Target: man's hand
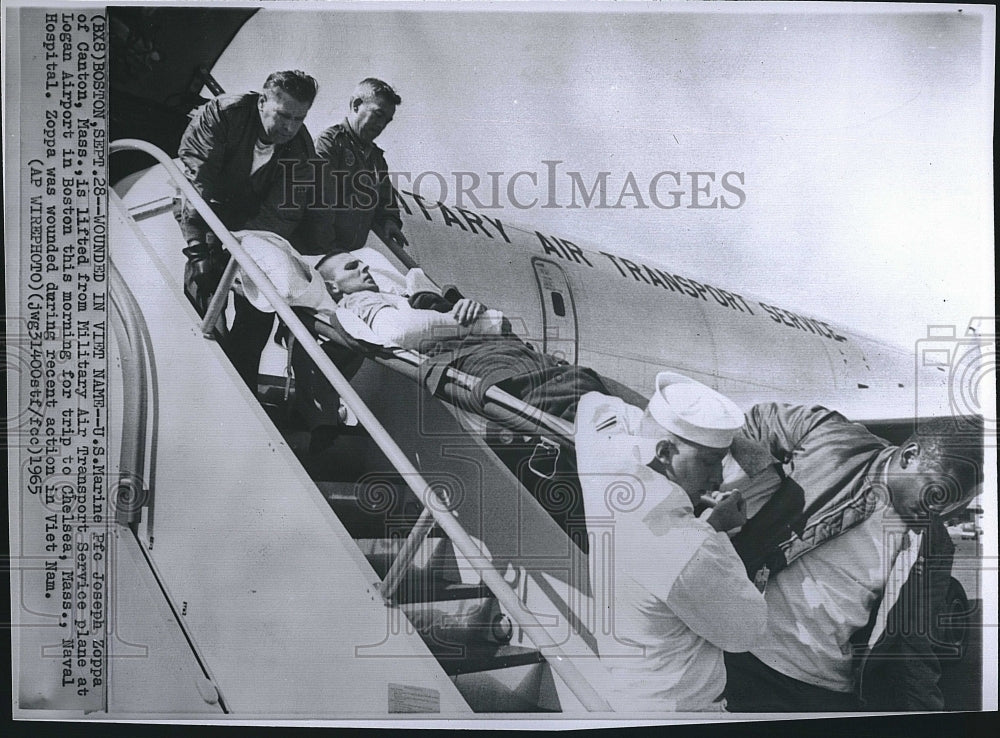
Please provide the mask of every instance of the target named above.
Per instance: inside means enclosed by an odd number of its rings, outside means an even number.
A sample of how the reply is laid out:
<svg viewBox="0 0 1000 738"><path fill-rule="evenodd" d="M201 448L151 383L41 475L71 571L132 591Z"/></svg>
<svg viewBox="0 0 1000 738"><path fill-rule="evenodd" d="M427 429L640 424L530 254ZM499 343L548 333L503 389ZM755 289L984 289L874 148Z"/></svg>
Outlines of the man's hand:
<svg viewBox="0 0 1000 738"><path fill-rule="evenodd" d="M719 493L718 500L707 521L717 532L728 531L740 527L746 523L746 504L740 491L733 491L728 493Z"/></svg>
<svg viewBox="0 0 1000 738"><path fill-rule="evenodd" d="M409 243L403 234L399 225L393 220L386 220L376 229L377 235L385 241L399 248L405 248Z"/></svg>
<svg viewBox="0 0 1000 738"><path fill-rule="evenodd" d="M467 298L463 298L458 301L452 309L451 314L457 322L464 326L469 326L486 310L486 306L475 300Z"/></svg>

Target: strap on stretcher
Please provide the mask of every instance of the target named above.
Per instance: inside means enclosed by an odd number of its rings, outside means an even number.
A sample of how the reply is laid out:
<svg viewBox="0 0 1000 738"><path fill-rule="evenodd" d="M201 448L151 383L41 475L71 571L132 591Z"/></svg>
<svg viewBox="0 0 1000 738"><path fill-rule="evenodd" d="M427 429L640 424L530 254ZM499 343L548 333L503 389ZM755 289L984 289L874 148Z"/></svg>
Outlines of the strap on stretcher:
<svg viewBox="0 0 1000 738"><path fill-rule="evenodd" d="M421 381L432 394L437 394L449 368L459 371L460 360L481 350L482 346L477 344L446 350L434 355L422 355L422 360L419 368ZM540 366L534 369L528 369L523 366L512 366L506 365L492 370L484 376L476 376L477 383L471 390L471 398L477 411L482 412L488 391L508 380L518 378L531 382L545 380L549 370ZM525 345L525 351L535 350Z"/></svg>
<svg viewBox="0 0 1000 738"><path fill-rule="evenodd" d="M473 347L463 347L456 351L449 352L436 355L425 355L419 367L419 374L421 382L431 394L437 394L447 376L447 370L461 358L471 353ZM482 404L481 398L476 397L476 404L478 409Z"/></svg>

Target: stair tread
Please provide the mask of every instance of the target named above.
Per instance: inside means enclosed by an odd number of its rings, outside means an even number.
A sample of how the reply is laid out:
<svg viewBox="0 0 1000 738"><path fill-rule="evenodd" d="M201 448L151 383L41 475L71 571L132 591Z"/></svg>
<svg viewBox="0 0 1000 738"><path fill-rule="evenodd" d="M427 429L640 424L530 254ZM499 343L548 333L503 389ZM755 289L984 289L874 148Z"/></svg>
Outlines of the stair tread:
<svg viewBox="0 0 1000 738"><path fill-rule="evenodd" d="M349 481L315 481L317 486L334 512L355 539L366 539L408 534L419 518L423 506L409 489L395 488L391 498L374 497L370 499L359 498L359 485ZM436 527L431 532L431 537L441 537L441 532Z"/></svg>
<svg viewBox="0 0 1000 738"><path fill-rule="evenodd" d="M413 591L408 588L401 587L397 592L394 604L403 605L442 602L464 599L479 599L494 598L493 594L485 584L450 583L445 586L433 592L432 596L425 600L412 598Z"/></svg>
<svg viewBox="0 0 1000 738"><path fill-rule="evenodd" d="M461 646L462 653L437 655L440 665L449 676L509 668L545 662L545 658L538 649L510 644L499 645L494 643L473 643Z"/></svg>

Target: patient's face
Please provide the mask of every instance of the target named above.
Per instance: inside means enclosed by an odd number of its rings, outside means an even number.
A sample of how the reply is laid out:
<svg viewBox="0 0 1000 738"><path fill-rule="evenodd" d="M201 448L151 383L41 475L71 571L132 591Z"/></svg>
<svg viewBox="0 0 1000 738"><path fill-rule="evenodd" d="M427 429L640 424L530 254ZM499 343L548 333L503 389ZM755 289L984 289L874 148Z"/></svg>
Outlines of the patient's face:
<svg viewBox="0 0 1000 738"><path fill-rule="evenodd" d="M321 264L318 268L320 274L328 285L332 285L339 293L348 294L364 291L378 291L378 287L371 275L367 264L355 256L349 253L335 255Z"/></svg>

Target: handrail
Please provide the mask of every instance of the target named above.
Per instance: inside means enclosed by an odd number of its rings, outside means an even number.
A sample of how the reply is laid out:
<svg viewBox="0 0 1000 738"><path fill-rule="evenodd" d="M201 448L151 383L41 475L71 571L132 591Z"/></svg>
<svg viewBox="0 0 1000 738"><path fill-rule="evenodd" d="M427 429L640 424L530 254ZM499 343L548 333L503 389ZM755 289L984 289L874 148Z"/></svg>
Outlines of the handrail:
<svg viewBox="0 0 1000 738"><path fill-rule="evenodd" d="M586 679L575 664L569 660L535 615L526 609L517 595L461 525L454 512L440 509L436 502L437 495L328 356L292 309L281 297L267 276L247 253L165 152L150 143L135 139L120 139L109 143L109 154L127 150L137 150L148 154L159 162L234 258L271 304L289 329L412 490L454 545L475 570L511 616L529 636L588 712L612 712L610 705Z"/></svg>
<svg viewBox="0 0 1000 738"><path fill-rule="evenodd" d="M119 479L116 507L128 501L129 508L116 510L117 522L131 524L138 522L140 507L146 507L146 530L147 546L152 547L155 504L155 486L157 443L159 424L159 405L158 382L152 342L140 308L131 290L115 266L111 263L110 280L110 295L116 318L112 324L120 345L131 347L131 356L121 356L124 384L123 424L133 421L136 430L131 434L123 434L119 468L127 472L128 477ZM121 489L127 484L127 493Z"/></svg>
<svg viewBox="0 0 1000 738"><path fill-rule="evenodd" d="M158 420L158 396L156 375L149 335L134 297L118 271L112 263L110 275L110 295L113 308L111 324L120 346L129 352L121 354L121 366L123 378L123 433L120 453L119 474L114 501L117 522L131 526L139 521L141 507L147 507L147 538L152 541L152 519ZM131 433L125 431L131 423ZM147 445L149 449L147 474Z"/></svg>
<svg viewBox="0 0 1000 738"><path fill-rule="evenodd" d="M110 300L113 308L111 326L121 350L121 368L123 379L123 429L120 452L119 475L113 500L116 520L119 524L131 525L137 521L142 491L141 476L144 464L144 435L146 399L145 377L143 373L141 351L129 329L124 310L113 293Z"/></svg>

